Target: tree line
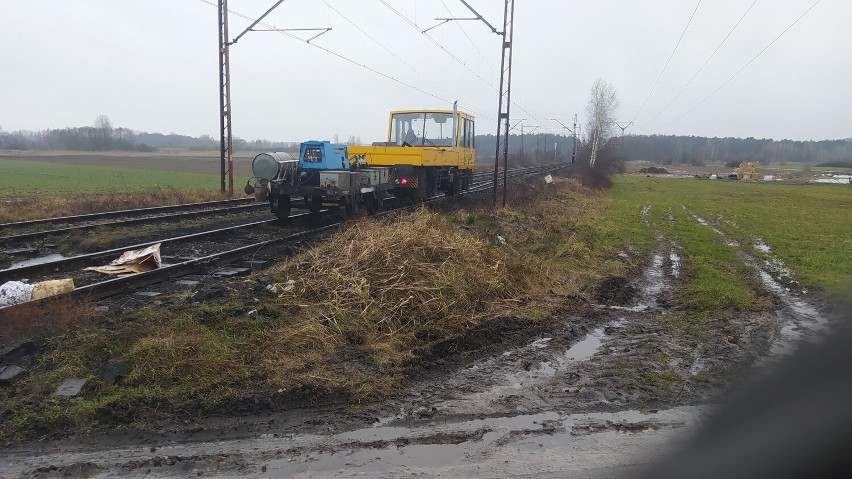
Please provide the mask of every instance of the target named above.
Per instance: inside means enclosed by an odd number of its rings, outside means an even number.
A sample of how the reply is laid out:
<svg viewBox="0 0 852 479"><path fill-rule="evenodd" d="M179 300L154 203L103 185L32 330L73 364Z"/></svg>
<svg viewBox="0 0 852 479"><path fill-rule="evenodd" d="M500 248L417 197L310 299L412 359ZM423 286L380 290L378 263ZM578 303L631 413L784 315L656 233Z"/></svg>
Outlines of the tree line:
<svg viewBox="0 0 852 479"><path fill-rule="evenodd" d="M837 140L804 141L745 138L712 138L696 136L654 135L627 135L623 137L606 135L603 142L611 150L618 150L618 156L627 161L638 160L664 164L737 164L741 162L784 163L806 162L834 166L852 166L852 138ZM219 150L219 140L208 135L192 136L187 135L138 132L127 128L113 127L108 117L101 114L91 126L29 131L5 132L0 127L0 150L137 151L153 151L158 149ZM523 164L571 160L574 144L571 135L537 132L524 135L510 133L509 142L510 161L516 164ZM233 138L234 151L297 150L300 143L263 140L248 141L241 138ZM475 144L478 160L483 163L493 162L496 148L496 138L493 134L476 135ZM577 142L577 158L591 156L592 138L588 135ZM360 138L349 136L347 143L360 144ZM590 125L585 131L593 131Z"/></svg>
<svg viewBox="0 0 852 479"><path fill-rule="evenodd" d="M804 141L743 138L712 138L693 136L651 135L627 135L624 139L623 154L626 160L642 160L665 164L690 164L694 165L751 162L770 163L786 163L805 162L821 164L828 166L852 163L852 138L839 140Z"/></svg>
<svg viewBox="0 0 852 479"><path fill-rule="evenodd" d="M159 133L137 132L128 128L113 127L108 117L101 115L95 121L93 126L73 127L35 131L26 131L22 130L11 132L4 131L0 127L0 150L60 150L83 151L154 151L158 149L215 150L220 148L219 140L207 135L201 135L197 137L173 133L165 134ZM280 150L291 150L298 147L298 142L277 142L261 139L249 141L237 137L232 140L235 151Z"/></svg>

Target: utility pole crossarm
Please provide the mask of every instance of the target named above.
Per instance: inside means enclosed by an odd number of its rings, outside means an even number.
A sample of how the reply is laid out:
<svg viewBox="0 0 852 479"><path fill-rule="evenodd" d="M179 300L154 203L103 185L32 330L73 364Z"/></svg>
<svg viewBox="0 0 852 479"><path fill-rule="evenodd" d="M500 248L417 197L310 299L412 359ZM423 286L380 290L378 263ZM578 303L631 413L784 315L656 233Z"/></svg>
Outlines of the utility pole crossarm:
<svg viewBox="0 0 852 479"><path fill-rule="evenodd" d="M244 35L249 32L267 16L285 0L279 0L263 14L251 24L251 25L238 35L228 44L230 45L235 44Z"/></svg>
<svg viewBox="0 0 852 479"><path fill-rule="evenodd" d="M464 0L459 1L466 6L476 17L475 19L481 21L487 25L491 29L494 34L502 35L505 33L499 31L479 14L477 11ZM505 32L505 25L504 30Z"/></svg>

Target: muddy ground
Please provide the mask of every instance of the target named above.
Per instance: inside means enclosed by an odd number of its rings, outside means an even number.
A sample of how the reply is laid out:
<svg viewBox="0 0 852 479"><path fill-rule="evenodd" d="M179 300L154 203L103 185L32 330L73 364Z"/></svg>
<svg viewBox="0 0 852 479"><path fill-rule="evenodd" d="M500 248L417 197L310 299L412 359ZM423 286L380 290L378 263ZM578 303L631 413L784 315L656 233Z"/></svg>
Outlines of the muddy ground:
<svg viewBox="0 0 852 479"><path fill-rule="evenodd" d="M404 390L386 395L379 403L318 407L207 421L202 424L168 425L144 431L126 431L81 438L18 445L0 452L0 476L14 477L620 477L637 471L692 432L732 380L773 365L773 359L790 353L802 339L818 337L829 325L828 307L794 281L794 273L771 254L771 246L760 243L770 260L756 260L712 223L692 214L693 220L712 229L761 278L763 290L774 297L774 308L761 312L728 313L704 332L671 325L688 322L689 313L673 306L674 295L684 280L682 270L688 260L674 241L660 234L656 251L648 258L624 252L621 259L635 266L635 278L608 278L597 287L595 302L568 305L556 325L517 329L510 319L492 320L457 342L447 344L412 374L412 381Z"/></svg>

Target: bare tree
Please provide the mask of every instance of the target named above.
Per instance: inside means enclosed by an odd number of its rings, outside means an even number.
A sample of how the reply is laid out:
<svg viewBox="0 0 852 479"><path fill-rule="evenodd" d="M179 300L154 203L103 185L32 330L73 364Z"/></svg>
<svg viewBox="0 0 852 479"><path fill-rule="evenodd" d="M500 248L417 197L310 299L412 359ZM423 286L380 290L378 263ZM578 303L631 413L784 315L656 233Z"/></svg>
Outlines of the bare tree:
<svg viewBox="0 0 852 479"><path fill-rule="evenodd" d="M588 140L591 144L591 153L589 166L594 167L598 151L613 135L613 128L616 112L619 106L619 99L613 86L602 79L597 79L591 89L591 95L586 110L588 121L587 130Z"/></svg>
<svg viewBox="0 0 852 479"><path fill-rule="evenodd" d="M108 150L113 148L114 136L114 129L108 116L102 114L97 117L94 124L95 132L94 145L97 150Z"/></svg>

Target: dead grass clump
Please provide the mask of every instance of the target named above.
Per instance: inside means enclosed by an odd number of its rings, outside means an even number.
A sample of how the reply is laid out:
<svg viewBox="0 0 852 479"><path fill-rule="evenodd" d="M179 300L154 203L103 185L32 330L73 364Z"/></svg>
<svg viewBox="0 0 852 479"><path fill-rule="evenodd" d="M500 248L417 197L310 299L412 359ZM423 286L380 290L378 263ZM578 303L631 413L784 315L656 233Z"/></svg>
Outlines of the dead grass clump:
<svg viewBox="0 0 852 479"><path fill-rule="evenodd" d="M275 274L296 280L299 287L292 292L280 295L280 303L302 306L302 323L276 331L277 351L285 351L289 358L295 342L311 345L311 350L322 344L327 351L346 343L365 347L379 366L397 366L411 357L418 331L439 331L442 338L455 335L489 317L514 313L533 296L544 290L547 275L540 269L509 254L507 250L454 226L446 217L423 210L410 214L398 215L386 220L364 220L331 237L323 244L285 264ZM272 361L282 361L282 356L273 354Z"/></svg>
<svg viewBox="0 0 852 479"><path fill-rule="evenodd" d="M91 303L77 301L67 297L56 297L0 309L0 341L22 338L37 337L47 337L67 332L71 328L91 321L97 315Z"/></svg>
<svg viewBox="0 0 852 479"><path fill-rule="evenodd" d="M187 203L227 199L218 189L199 188L191 189L178 189L170 187L154 187L142 191L130 192L90 193L57 197L39 196L21 198L0 202L0 222L15 222L50 217L75 215Z"/></svg>

